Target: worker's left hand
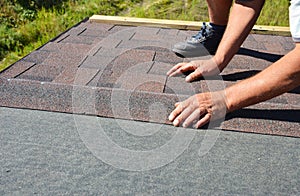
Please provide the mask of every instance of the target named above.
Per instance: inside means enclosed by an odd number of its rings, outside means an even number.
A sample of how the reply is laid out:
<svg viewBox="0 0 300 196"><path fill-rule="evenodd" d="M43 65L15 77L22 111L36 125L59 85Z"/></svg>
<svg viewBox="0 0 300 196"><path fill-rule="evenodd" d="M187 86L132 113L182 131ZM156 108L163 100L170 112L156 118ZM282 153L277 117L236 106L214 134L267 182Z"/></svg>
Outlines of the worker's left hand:
<svg viewBox="0 0 300 196"><path fill-rule="evenodd" d="M199 128L206 124L210 121L220 119L225 117L227 109L224 92L220 91L218 92L210 92L198 94L190 97L186 101L176 103L175 106L176 107L173 111L169 116L169 120L173 123L174 126L178 126L189 127Z"/></svg>

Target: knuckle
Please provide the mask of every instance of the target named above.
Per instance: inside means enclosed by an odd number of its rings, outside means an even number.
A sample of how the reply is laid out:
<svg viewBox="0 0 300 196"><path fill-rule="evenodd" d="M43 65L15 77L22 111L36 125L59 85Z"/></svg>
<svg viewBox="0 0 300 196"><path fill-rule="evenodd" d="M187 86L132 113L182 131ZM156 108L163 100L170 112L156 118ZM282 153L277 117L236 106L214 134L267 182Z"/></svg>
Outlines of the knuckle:
<svg viewBox="0 0 300 196"><path fill-rule="evenodd" d="M175 119L180 123L181 123L183 119L181 116L179 116Z"/></svg>
<svg viewBox="0 0 300 196"><path fill-rule="evenodd" d="M199 106L196 110L197 113L200 114L201 114L201 108Z"/></svg>
<svg viewBox="0 0 300 196"><path fill-rule="evenodd" d="M181 113L182 112L184 108L183 108L182 104L180 104L176 107L176 111L175 109L176 113Z"/></svg>
<svg viewBox="0 0 300 196"><path fill-rule="evenodd" d="M198 67L197 63L195 62L197 61L191 61L190 64L194 69L197 69Z"/></svg>

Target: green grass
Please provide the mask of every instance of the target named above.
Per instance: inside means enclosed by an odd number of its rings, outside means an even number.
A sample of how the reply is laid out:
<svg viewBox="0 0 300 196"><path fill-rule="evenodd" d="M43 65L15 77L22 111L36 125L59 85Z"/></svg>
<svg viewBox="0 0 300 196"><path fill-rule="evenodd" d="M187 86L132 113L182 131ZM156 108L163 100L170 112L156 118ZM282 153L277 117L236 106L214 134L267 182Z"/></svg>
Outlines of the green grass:
<svg viewBox="0 0 300 196"><path fill-rule="evenodd" d="M142 4L129 9L127 15L137 17L147 18L170 19L179 20L202 21L208 21L207 6L206 2L202 0L189 0L183 1L161 0L152 1L148 0L145 0Z"/></svg>
<svg viewBox="0 0 300 196"><path fill-rule="evenodd" d="M289 14L288 9L289 5L289 1L283 0L280 0L276 1L266 1L266 2L260 16L257 21L257 24L261 25L278 26L289 26Z"/></svg>
<svg viewBox="0 0 300 196"><path fill-rule="evenodd" d="M152 18L185 20L200 21L208 21L206 0L186 0L182 1L168 0L91 0L46 0L42 1L38 0L2 0L0 4L0 70L1 70L21 58L67 29L85 18L95 14L128 16ZM288 9L289 1L282 0L276 1L267 1L259 19L256 23L261 25L284 26L288 26Z"/></svg>
<svg viewBox="0 0 300 196"><path fill-rule="evenodd" d="M127 6L131 6L139 2L139 0L133 0L129 1L123 0L101 0L103 1L95 0L69 0L65 1L59 0L30 1L20 0L3 0L5 1L0 3L0 20L1 24L0 29L0 70L1 70L45 43L67 29L85 18L94 14L115 15L125 10ZM27 2L34 2L31 4L25 3ZM39 1L43 4L38 4Z"/></svg>
<svg viewBox="0 0 300 196"><path fill-rule="evenodd" d="M165 0L155 0L157 1L144 0L142 4L129 9L127 15L131 16L140 17L150 18L171 19L185 20L198 21L208 21L207 9L207 5L205 0L187 0L183 1ZM281 0L277 1L266 1L266 2L259 18L256 24L260 25L281 26L289 26L288 15L288 11L289 1Z"/></svg>

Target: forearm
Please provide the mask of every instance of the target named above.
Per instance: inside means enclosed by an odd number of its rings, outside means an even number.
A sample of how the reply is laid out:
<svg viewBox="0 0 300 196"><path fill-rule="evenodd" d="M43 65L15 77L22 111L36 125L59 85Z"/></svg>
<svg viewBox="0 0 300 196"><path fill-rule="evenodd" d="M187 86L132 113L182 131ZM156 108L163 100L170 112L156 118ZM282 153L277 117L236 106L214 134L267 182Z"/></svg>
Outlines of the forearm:
<svg viewBox="0 0 300 196"><path fill-rule="evenodd" d="M225 89L226 100L226 104L229 112L251 105L267 100L286 92L295 88L300 85L300 43L297 43L295 49L279 60L258 74L252 77Z"/></svg>
<svg viewBox="0 0 300 196"><path fill-rule="evenodd" d="M225 68L232 58L236 53L250 32L256 21L260 13L262 7L264 3L264 0L252 0L248 1L243 1L243 3L234 3L232 7L227 27L220 44L216 53L213 59L218 66L221 71Z"/></svg>

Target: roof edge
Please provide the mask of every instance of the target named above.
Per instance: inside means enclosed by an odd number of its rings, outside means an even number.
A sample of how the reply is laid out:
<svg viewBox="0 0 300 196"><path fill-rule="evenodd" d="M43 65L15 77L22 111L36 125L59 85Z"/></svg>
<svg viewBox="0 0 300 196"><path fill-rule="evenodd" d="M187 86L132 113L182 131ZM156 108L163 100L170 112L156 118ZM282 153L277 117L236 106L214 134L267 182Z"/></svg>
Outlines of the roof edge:
<svg viewBox="0 0 300 196"><path fill-rule="evenodd" d="M127 17L119 16L96 15L94 15L89 18L90 22L108 23L117 25L140 26L158 27L167 28L171 28L187 30L199 30L204 22L187 21L177 20L158 19L146 18ZM274 26L254 25L253 30L252 28L252 33L259 33L268 34L285 35L290 36L290 28L288 27Z"/></svg>

